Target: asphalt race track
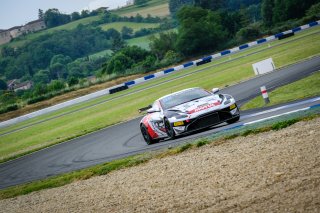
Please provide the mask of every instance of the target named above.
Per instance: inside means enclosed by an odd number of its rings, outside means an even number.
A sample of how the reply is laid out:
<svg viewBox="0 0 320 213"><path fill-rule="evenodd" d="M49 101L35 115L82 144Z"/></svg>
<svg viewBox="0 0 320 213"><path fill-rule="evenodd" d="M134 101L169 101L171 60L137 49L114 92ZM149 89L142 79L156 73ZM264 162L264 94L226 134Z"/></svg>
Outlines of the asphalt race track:
<svg viewBox="0 0 320 213"><path fill-rule="evenodd" d="M291 111L315 105L320 103L320 98L309 101L299 102L280 108L274 107L267 109L260 109L242 112L240 121L232 125L220 125L209 130L172 140L162 141L156 144L148 146L143 140L139 128L139 122L141 118L137 118L128 122L120 124L77 138L65 143L59 144L12 161L0 164L0 189L19 184L41 179L59 174L76 170L131 155L151 150L155 150L185 142L185 141L209 135L221 130L246 123ZM307 76L316 71L320 70L320 57L315 57L311 59L253 79L223 89L221 93L227 93L232 95L237 99L240 104L260 94L260 86L266 86L268 90L272 89L297 80ZM23 132L28 130L19 130Z"/></svg>

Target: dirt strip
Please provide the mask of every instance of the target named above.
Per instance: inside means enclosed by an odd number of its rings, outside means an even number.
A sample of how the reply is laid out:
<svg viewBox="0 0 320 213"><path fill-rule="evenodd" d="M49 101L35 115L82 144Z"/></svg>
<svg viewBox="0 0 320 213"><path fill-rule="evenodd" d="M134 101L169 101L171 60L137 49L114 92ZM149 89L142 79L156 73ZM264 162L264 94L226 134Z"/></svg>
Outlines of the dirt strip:
<svg viewBox="0 0 320 213"><path fill-rule="evenodd" d="M301 122L280 131L273 131L245 137L241 137L226 141L217 145L212 144L177 155L154 160L138 166L113 172L107 175L76 182L66 186L33 193L15 198L0 201L0 212L156 212L320 212L320 118L311 121Z"/></svg>

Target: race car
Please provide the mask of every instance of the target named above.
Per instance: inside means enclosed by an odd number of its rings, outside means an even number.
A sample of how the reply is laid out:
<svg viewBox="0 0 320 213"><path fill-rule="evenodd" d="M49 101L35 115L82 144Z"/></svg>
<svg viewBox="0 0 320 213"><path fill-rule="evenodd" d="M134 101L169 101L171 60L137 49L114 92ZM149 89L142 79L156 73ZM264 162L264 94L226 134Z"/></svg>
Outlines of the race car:
<svg viewBox="0 0 320 213"><path fill-rule="evenodd" d="M240 119L240 113L235 100L231 95L223 94L219 94L219 89L215 88L210 92L201 88L191 88L183 90L165 96L158 99L151 105L143 109L149 108L147 111L147 115L144 116L140 122L140 128L143 138L148 145L157 142L161 139L169 138L173 140L176 136L189 133L216 125L225 122L229 124L236 122Z"/></svg>

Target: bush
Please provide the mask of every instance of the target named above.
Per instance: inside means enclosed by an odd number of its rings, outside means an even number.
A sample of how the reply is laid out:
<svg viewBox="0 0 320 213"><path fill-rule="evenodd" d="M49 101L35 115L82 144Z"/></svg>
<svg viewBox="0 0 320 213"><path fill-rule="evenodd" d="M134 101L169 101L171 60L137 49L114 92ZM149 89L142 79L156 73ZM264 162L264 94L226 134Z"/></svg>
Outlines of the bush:
<svg viewBox="0 0 320 213"><path fill-rule="evenodd" d="M240 29L236 34L236 39L238 43L243 43L248 41L252 41L260 37L261 37L262 34L260 30L261 28L261 24L259 24L255 23L255 24L250 25L246 27Z"/></svg>
<svg viewBox="0 0 320 213"><path fill-rule="evenodd" d="M0 114L6 113L12 111L14 111L20 108L19 107L17 104L13 104L13 105L6 106L5 108L0 109Z"/></svg>

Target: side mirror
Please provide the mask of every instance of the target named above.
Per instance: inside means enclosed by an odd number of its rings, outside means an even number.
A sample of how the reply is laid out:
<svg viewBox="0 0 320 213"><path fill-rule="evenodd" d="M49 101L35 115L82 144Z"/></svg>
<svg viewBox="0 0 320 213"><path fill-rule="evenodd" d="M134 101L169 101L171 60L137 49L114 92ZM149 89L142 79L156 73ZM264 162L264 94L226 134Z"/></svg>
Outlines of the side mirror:
<svg viewBox="0 0 320 213"><path fill-rule="evenodd" d="M147 110L147 113L151 113L160 112L160 110L158 109L151 108Z"/></svg>
<svg viewBox="0 0 320 213"><path fill-rule="evenodd" d="M220 91L219 88L213 88L212 91L213 94L215 94L219 92Z"/></svg>

